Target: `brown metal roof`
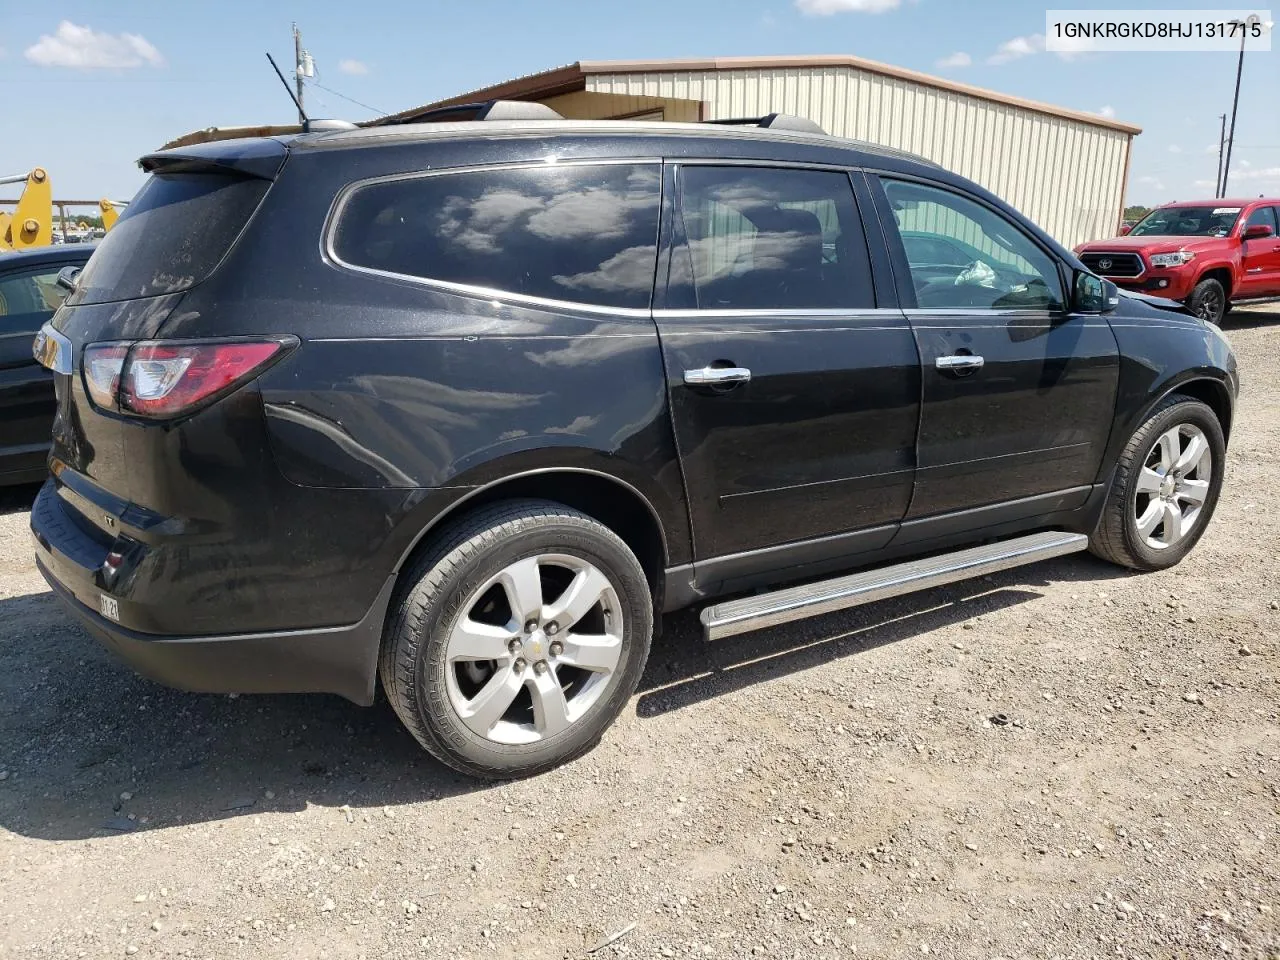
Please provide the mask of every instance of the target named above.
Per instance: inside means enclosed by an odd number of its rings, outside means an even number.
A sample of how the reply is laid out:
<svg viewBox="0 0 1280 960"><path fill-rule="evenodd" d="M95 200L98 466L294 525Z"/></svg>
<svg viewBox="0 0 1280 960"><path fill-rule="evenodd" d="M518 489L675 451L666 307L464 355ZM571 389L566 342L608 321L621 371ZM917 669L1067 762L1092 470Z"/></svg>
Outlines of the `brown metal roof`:
<svg viewBox="0 0 1280 960"><path fill-rule="evenodd" d="M780 56L618 61L582 61L514 79L378 119L368 125L405 120L431 109L463 103L503 99L537 99L583 89L589 74L654 73L756 69L798 69L832 67L847 67L977 98L1119 131L1132 135L1141 133L1141 127L1086 112L1067 109L948 80L927 74L849 55L807 55L803 56Z"/></svg>

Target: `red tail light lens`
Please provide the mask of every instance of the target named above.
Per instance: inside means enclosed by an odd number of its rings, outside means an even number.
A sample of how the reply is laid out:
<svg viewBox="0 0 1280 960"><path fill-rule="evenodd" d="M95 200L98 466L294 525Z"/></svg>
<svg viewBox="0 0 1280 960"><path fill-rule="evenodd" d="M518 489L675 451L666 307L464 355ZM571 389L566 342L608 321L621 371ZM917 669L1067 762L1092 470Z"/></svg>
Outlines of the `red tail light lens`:
<svg viewBox="0 0 1280 960"><path fill-rule="evenodd" d="M120 393L120 409L146 417L169 418L188 412L254 375L283 349L285 344L278 340L193 343L140 342L133 346L126 363Z"/></svg>
<svg viewBox="0 0 1280 960"><path fill-rule="evenodd" d="M121 376L129 348L129 344L104 343L91 345L85 349L83 364L86 390L95 406L115 410Z"/></svg>

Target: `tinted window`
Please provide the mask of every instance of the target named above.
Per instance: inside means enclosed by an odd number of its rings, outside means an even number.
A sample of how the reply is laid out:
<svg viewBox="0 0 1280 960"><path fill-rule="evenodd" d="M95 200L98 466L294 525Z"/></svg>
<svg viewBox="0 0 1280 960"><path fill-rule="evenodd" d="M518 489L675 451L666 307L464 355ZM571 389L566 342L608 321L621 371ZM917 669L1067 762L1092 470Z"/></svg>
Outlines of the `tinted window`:
<svg viewBox="0 0 1280 960"><path fill-rule="evenodd" d="M1012 221L982 205L956 193L912 182L883 180L884 186L900 233L920 308L1060 309L1064 302L1057 264Z"/></svg>
<svg viewBox="0 0 1280 960"><path fill-rule="evenodd" d="M33 331L38 329L41 322L56 310L68 292L55 283L62 264L44 266L25 272L0 276L0 333Z"/></svg>
<svg viewBox="0 0 1280 960"><path fill-rule="evenodd" d="M344 205L334 238L334 253L347 264L405 275L544 298L628 308L646 308L650 301L655 266L660 184L660 166L653 165L570 165L469 172L391 181L359 187Z"/></svg>
<svg viewBox="0 0 1280 960"><path fill-rule="evenodd" d="M874 297L866 243L848 177L842 173L774 168L696 166L684 166L680 172L682 214L692 266L692 278L698 309L809 309L873 307Z"/></svg>
<svg viewBox="0 0 1280 960"><path fill-rule="evenodd" d="M100 243L80 276L71 303L90 303L155 296L184 290L203 280L219 263L254 212L270 184L265 180L224 174L190 173L153 175L125 209L124 214Z"/></svg>
<svg viewBox="0 0 1280 960"><path fill-rule="evenodd" d="M1279 232L1277 222L1275 207L1266 206L1257 208L1251 213L1245 227L1256 225L1265 225L1271 227L1273 234Z"/></svg>

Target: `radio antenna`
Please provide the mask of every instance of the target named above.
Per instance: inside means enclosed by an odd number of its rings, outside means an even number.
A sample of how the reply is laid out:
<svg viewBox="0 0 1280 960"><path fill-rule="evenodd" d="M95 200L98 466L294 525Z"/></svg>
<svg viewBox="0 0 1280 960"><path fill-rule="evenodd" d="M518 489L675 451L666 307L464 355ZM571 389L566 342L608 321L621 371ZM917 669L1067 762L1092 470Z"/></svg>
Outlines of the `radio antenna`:
<svg viewBox="0 0 1280 960"><path fill-rule="evenodd" d="M309 122L309 119L303 110L301 103L289 86L283 75L269 51L266 55L286 91L297 108L300 117L302 117L304 124Z"/></svg>

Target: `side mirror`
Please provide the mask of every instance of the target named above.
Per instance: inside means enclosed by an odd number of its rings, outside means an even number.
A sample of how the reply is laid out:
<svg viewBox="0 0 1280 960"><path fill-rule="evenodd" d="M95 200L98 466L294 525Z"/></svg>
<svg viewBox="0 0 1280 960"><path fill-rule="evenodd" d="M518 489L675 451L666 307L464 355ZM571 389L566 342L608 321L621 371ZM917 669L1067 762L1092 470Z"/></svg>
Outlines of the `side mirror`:
<svg viewBox="0 0 1280 960"><path fill-rule="evenodd" d="M1072 309L1075 313L1100 314L1111 312L1119 305L1119 296L1118 289L1114 283L1084 271L1077 271L1075 275Z"/></svg>
<svg viewBox="0 0 1280 960"><path fill-rule="evenodd" d="M1243 240L1260 239L1270 237L1275 234L1271 226L1266 224L1254 224L1246 227L1243 236Z"/></svg>
<svg viewBox="0 0 1280 960"><path fill-rule="evenodd" d="M1128 224L1122 224L1119 231L1119 236L1125 236L1129 234L1132 230L1132 226Z"/></svg>
<svg viewBox="0 0 1280 960"><path fill-rule="evenodd" d="M58 273L55 280L56 285L64 289L69 293L74 291L78 277L82 269L80 266L65 266Z"/></svg>

